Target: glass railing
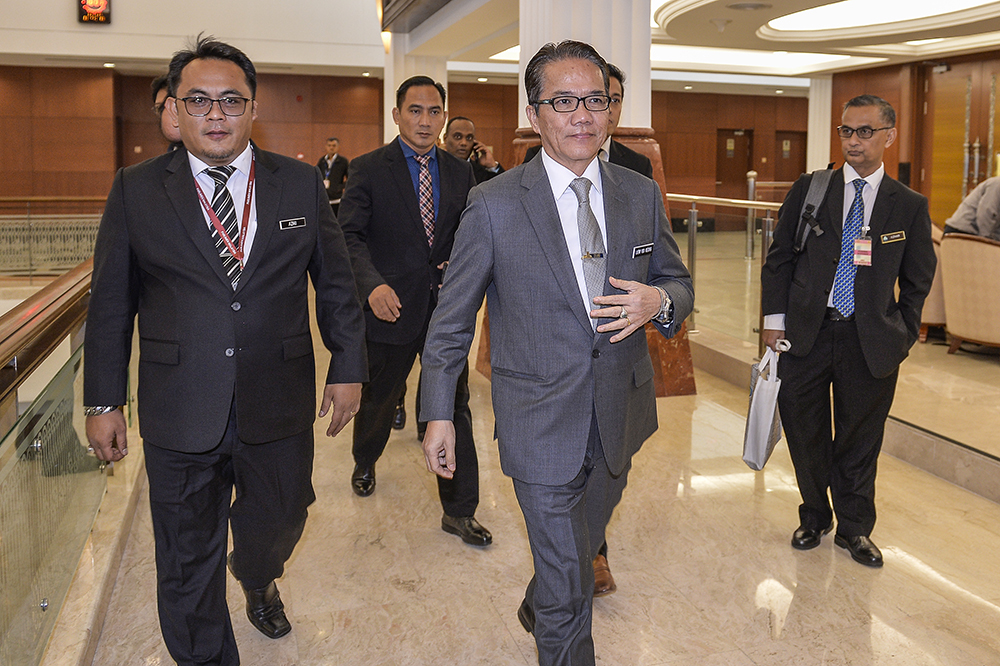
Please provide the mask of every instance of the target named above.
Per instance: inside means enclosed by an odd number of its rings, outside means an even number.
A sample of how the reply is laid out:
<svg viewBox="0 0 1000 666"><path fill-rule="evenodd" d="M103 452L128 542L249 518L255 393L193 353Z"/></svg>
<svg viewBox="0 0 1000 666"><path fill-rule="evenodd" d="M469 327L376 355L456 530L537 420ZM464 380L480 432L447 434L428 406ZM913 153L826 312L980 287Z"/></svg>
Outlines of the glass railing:
<svg viewBox="0 0 1000 666"><path fill-rule="evenodd" d="M0 317L0 432L4 435L0 443L0 664L33 665L39 662L74 575L105 490L107 469L87 452L82 409L82 333L88 305L92 262L87 261L67 272ZM44 387L40 391L26 390L26 382Z"/></svg>
<svg viewBox="0 0 1000 666"><path fill-rule="evenodd" d="M75 352L42 392L21 415L0 443L0 614L0 664L32 665L39 662L75 572L83 546L91 529L106 487L105 466L87 452L82 409L82 347Z"/></svg>

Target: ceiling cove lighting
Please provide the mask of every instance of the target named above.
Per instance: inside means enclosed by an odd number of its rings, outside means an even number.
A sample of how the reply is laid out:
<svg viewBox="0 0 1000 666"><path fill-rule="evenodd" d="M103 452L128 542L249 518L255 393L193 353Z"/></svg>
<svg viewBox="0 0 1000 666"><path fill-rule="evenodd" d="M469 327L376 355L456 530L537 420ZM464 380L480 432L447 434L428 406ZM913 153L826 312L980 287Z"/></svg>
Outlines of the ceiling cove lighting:
<svg viewBox="0 0 1000 666"><path fill-rule="evenodd" d="M776 31L805 31L816 30L818 26L822 26L822 31L827 31L904 22L923 19L958 12L992 4L996 0L951 0L944 2L937 0L878 0L878 12L872 11L872 0L842 0L841 2L815 7L774 19L767 26Z"/></svg>

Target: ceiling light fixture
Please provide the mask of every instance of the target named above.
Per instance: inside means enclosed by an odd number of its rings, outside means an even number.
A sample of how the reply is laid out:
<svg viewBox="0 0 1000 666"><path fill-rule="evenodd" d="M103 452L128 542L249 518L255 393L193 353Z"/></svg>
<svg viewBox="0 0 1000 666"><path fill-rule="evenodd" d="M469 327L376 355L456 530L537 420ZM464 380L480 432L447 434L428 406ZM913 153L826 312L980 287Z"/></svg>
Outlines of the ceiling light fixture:
<svg viewBox="0 0 1000 666"><path fill-rule="evenodd" d="M811 31L822 25L822 31L886 24L886 17L891 17L891 23L895 23L923 19L956 12L990 4L996 0L953 0L943 3L938 0L879 0L877 12L872 12L872 0L842 0L842 1L811 8L774 19L768 23L769 28L779 31Z"/></svg>
<svg viewBox="0 0 1000 666"><path fill-rule="evenodd" d="M488 78L486 77L478 77L477 80L478 82L482 82L484 83L488 81Z"/></svg>

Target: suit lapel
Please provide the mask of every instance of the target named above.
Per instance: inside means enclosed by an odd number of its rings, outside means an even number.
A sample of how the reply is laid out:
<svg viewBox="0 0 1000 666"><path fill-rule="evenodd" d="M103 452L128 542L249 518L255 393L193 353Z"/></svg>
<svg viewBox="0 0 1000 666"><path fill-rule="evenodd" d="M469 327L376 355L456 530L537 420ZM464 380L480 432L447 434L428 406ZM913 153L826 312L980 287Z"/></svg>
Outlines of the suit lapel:
<svg viewBox="0 0 1000 666"><path fill-rule="evenodd" d="M397 137L388 146L387 154L390 172L402 199L404 206L408 213L412 224L416 224L423 234L423 226L419 211L419 204L407 163Z"/></svg>
<svg viewBox="0 0 1000 666"><path fill-rule="evenodd" d="M530 161L524 168L521 183L526 190L522 197L522 204L563 295L576 315L579 323L589 332L593 333L591 319L584 305L563 232L558 212L553 197L552 190L540 159Z"/></svg>
<svg viewBox="0 0 1000 666"><path fill-rule="evenodd" d="M261 262L278 220L278 209L281 196L282 184L274 172L276 165L254 145L256 163L255 172L255 203L257 224L253 244L249 258L243 270L237 288L237 292L246 285Z"/></svg>
<svg viewBox="0 0 1000 666"><path fill-rule="evenodd" d="M899 183L887 175L884 175L874 203L870 220L869 237L875 239L884 231L893 209L896 195L901 187Z"/></svg>
<svg viewBox="0 0 1000 666"><path fill-rule="evenodd" d="M624 213L628 208L628 200L616 175L602 163L601 168L607 242L606 267L607 273L605 278L604 295L615 292L606 277L613 276L619 277L624 274L623 265L625 258L623 247L626 230L625 226L632 217Z"/></svg>
<svg viewBox="0 0 1000 666"><path fill-rule="evenodd" d="M187 150L176 150L173 158L168 164L164 180L164 186L167 194L182 225L205 260L221 281L226 284L232 284L226 275L216 247L206 224L203 212L196 193L194 180L191 172ZM206 193L207 197L211 198L211 193Z"/></svg>

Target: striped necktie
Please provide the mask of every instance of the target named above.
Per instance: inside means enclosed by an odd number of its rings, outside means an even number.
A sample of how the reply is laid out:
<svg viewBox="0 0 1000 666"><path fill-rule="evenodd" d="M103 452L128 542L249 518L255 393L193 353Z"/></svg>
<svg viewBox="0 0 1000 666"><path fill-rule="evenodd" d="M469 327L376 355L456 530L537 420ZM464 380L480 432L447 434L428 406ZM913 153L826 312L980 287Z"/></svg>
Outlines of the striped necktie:
<svg viewBox="0 0 1000 666"><path fill-rule="evenodd" d="M419 187L418 199L421 218L429 246L433 246L434 228L434 213L433 192L430 172L428 166L430 154L414 156L419 165L418 183Z"/></svg>
<svg viewBox="0 0 1000 666"><path fill-rule="evenodd" d="M228 165L219 167L211 167L205 170L215 180L215 189L211 205L231 242L235 246L239 246L239 227L234 202L226 184L231 175L235 172L235 167ZM213 239L223 264L226 275L230 278L234 292L237 287L241 272L241 265L239 260L231 254L224 241L213 225L211 229Z"/></svg>
<svg viewBox="0 0 1000 666"><path fill-rule="evenodd" d="M833 306L841 314L848 317L855 312L854 295L854 283L857 267L854 263L854 243L860 234L864 218L864 204L862 195L866 180L858 178L852 182L856 190L855 197L852 203L843 227L841 253L837 268L833 291Z"/></svg>

